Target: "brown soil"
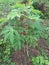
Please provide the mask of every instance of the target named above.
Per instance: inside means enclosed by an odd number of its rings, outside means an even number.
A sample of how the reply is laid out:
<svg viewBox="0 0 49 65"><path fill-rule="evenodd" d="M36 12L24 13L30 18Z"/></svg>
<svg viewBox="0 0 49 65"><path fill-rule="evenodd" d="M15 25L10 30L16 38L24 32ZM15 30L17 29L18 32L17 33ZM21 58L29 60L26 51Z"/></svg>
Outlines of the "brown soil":
<svg viewBox="0 0 49 65"><path fill-rule="evenodd" d="M17 65L22 65L20 64L25 65L32 65L32 63L30 59L34 56L41 55L43 54L42 49L46 51L43 52L47 53L45 54L49 56L49 45L46 44L46 40L42 39L41 39L37 42L39 42L38 47L35 48L31 47L28 48L29 54L29 55L28 57L25 51L24 53L24 49L23 49L19 51L13 51L12 56L11 54L12 62L13 60L16 64Z"/></svg>

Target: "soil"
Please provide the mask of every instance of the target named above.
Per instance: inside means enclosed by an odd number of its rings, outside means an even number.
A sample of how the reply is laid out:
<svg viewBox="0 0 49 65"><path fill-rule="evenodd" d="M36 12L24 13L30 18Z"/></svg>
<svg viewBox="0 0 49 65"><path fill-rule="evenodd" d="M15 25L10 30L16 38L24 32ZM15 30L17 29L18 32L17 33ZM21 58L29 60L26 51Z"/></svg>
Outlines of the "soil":
<svg viewBox="0 0 49 65"><path fill-rule="evenodd" d="M46 44L46 40L43 39L40 39L38 40L38 46L36 48L30 47L28 48L28 51L29 51L29 56L28 57L26 51L24 52L24 49L22 49L18 51L13 51L12 55L11 55L12 61L14 61L16 63L16 65L33 65L30 59L33 57L38 56L38 55L46 55L49 56L49 45ZM44 51L42 52L42 51ZM43 53L44 52L44 53Z"/></svg>

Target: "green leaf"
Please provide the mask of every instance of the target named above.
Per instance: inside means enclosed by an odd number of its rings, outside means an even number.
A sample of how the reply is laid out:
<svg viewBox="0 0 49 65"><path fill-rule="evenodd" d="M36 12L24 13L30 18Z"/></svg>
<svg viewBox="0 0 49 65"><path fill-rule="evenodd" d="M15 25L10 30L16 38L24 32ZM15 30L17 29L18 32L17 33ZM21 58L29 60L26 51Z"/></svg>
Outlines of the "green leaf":
<svg viewBox="0 0 49 65"><path fill-rule="evenodd" d="M15 18L16 16L19 17L20 17L20 16L16 9L14 10L12 10L7 17L7 19L11 19L11 20Z"/></svg>
<svg viewBox="0 0 49 65"><path fill-rule="evenodd" d="M14 44L14 34L13 29L10 30L9 39L11 44Z"/></svg>
<svg viewBox="0 0 49 65"><path fill-rule="evenodd" d="M9 37L10 33L11 32L7 33L4 35L4 44L6 42Z"/></svg>

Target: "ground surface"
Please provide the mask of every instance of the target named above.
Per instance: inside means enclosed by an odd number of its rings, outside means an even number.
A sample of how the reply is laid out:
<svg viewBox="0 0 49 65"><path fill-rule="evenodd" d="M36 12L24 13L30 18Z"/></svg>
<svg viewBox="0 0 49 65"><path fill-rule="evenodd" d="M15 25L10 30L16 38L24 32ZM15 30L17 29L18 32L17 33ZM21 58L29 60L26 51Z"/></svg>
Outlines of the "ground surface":
<svg viewBox="0 0 49 65"><path fill-rule="evenodd" d="M17 64L15 65L18 65L22 63L24 65L32 65L31 61L28 59L34 56L43 55L48 55L49 57L49 45L46 45L46 40L42 39L41 39L38 41L39 43L37 48L30 47L28 48L29 52L29 58L26 54L26 51L25 54L23 49L19 51L15 51L13 52L11 58L12 56L12 60Z"/></svg>

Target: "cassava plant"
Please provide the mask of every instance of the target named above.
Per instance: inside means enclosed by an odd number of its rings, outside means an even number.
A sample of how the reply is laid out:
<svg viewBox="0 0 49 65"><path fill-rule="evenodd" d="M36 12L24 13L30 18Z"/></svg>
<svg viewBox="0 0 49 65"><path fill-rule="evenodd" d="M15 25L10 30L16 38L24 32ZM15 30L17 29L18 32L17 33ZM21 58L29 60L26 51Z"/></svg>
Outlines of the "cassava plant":
<svg viewBox="0 0 49 65"><path fill-rule="evenodd" d="M2 50L1 48L1 53L0 53L2 57L2 58L1 61L2 62L4 62L5 64L4 65L12 65L10 57L11 51L11 49L18 50L19 50L23 47L25 52L26 50L27 52L27 56L29 56L29 53L28 48L31 46L36 47L38 44L38 42L37 42L40 37L44 37L42 36L46 29L45 30L46 27L42 25L41 21L40 16L38 13L40 12L36 10L33 10L35 9L31 6L25 6L24 4L20 4L18 3L12 8L14 8L10 13L9 11L8 17L7 15L6 22L4 22L8 24L4 25L3 23L4 27L1 31L0 36L2 36L2 40L0 44L2 49L2 47L5 49ZM2 55L2 51L3 53L3 57ZM2 63L2 65L4 64ZM38 12L35 12L36 11Z"/></svg>

